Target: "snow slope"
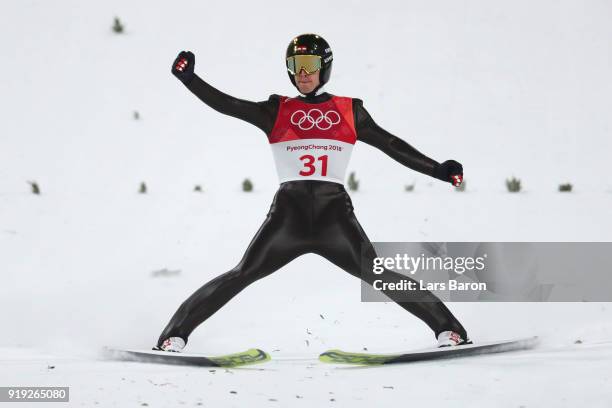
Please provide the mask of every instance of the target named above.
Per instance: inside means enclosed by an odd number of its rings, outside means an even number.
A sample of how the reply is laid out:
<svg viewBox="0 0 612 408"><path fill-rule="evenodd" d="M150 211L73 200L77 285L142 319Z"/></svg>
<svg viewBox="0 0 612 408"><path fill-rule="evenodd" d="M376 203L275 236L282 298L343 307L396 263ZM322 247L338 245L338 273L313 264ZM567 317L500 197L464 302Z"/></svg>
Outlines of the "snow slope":
<svg viewBox="0 0 612 408"><path fill-rule="evenodd" d="M96 353L102 345L150 348L179 303L206 281L236 265L266 214L278 183L266 139L258 129L208 109L169 74L170 64L179 50L190 49L196 53L196 72L226 93L247 99L264 101L270 93L296 94L285 74L282 57L290 36L311 30L328 38L336 56L329 92L362 98L377 123L438 160L455 158L464 164L468 190L463 193L408 170L365 144L357 145L349 167L361 181L360 191L351 194L359 220L372 241L609 241L612 236L612 188L608 175L612 91L610 41L612 7L608 1L546 1L323 2L210 3L33 1L7 2L0 16L0 106L4 114L0 126L0 325L0 385L70 385L73 406L177 406L387 406L394 403L439 406L605 406L612 395L609 368L612 355L612 309L608 303L455 303L450 305L476 341L539 334L544 344L534 351L471 359L370 369L337 368L316 363L316 355L328 348L381 351L426 347L434 342L426 326L391 303L361 303L358 281L316 255L304 255L270 277L251 285L190 337L189 350L221 354L256 346L272 352L273 362L242 370L209 370L101 361ZM514 175L522 179L525 190L512 196L505 191L504 178ZM125 21L127 32L119 37L109 30L115 14ZM254 180L255 192L246 195L239 187L246 176ZM568 181L576 187L572 194L558 194L556 185ZM153 277L151 273L164 268L181 271L177 276ZM27 180L37 180L44 194L30 195ZM136 195L140 181L147 181L149 195ZM404 193L403 185L416 182L414 193ZM195 183L204 186L203 194L191 192Z"/></svg>

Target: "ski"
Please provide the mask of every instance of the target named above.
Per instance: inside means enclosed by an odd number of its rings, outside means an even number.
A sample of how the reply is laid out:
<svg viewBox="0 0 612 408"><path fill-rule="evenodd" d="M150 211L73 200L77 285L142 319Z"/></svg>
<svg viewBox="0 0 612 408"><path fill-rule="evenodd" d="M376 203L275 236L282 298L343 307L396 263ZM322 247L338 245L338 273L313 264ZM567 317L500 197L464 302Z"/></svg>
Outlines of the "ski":
<svg viewBox="0 0 612 408"><path fill-rule="evenodd" d="M323 353L319 356L319 360L326 363L341 364L366 365L380 365L402 363L431 360L464 357L529 349L536 346L538 342L538 337L531 337L516 340L512 340L455 346L438 348L394 353L388 354L346 352L341 350L329 350Z"/></svg>
<svg viewBox="0 0 612 408"><path fill-rule="evenodd" d="M104 351L107 357L115 360L167 364L185 365L232 368L237 367L265 362L270 360L269 354L262 350L253 348L242 352L231 354L216 356L207 356L195 353L180 353L151 350L126 350L106 348Z"/></svg>

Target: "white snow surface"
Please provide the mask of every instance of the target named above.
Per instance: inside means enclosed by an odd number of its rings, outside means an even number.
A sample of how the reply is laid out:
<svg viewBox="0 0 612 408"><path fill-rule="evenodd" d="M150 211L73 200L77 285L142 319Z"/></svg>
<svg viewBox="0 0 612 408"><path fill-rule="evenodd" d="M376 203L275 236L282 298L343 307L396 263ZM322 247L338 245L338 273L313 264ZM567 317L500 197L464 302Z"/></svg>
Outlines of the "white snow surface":
<svg viewBox="0 0 612 408"><path fill-rule="evenodd" d="M97 354L102 346L150 349L179 304L200 285L235 266L265 217L278 183L265 134L247 123L221 115L204 105L170 74L170 66L178 51L190 49L196 54L196 72L219 89L243 99L264 100L272 93L296 95L284 70L283 55L290 38L303 32L320 32L331 44L336 57L328 92L361 98L377 123L437 160L458 159L465 167L467 190L458 194L450 186L407 169L368 145L357 143L349 168L362 183L358 192L351 193L357 217L372 241L609 241L612 237L612 180L609 175L612 119L611 2L604 0L422 1L201 2L72 1L8 0L0 12L0 106L3 111L0 132L0 386L71 386L70 406L144 406L275 407L468 406L473 407L608 406L612 396L612 306L607 303L449 303L475 342L538 335L543 344L533 351L375 368L342 368L317 362L318 353L330 348L387 352L434 346L434 339L427 326L392 303L361 303L359 281L315 254L303 255L273 275L250 286L194 332L189 340L188 351L216 355L258 347L270 352L274 360L263 365L229 370L105 361ZM522 193L507 194L503 180L514 175L523 181ZM109 29L116 14L126 25L126 33L117 36ZM256 185L252 193L241 192L241 181L248 176ZM556 186L571 181L575 192L561 195ZM38 181L43 194L31 195L27 181ZM154 277L153 272L164 268L181 273ZM149 194L136 194L140 181L147 182ZM416 182L415 192L405 193L403 185ZM191 191L201 183L204 193Z"/></svg>

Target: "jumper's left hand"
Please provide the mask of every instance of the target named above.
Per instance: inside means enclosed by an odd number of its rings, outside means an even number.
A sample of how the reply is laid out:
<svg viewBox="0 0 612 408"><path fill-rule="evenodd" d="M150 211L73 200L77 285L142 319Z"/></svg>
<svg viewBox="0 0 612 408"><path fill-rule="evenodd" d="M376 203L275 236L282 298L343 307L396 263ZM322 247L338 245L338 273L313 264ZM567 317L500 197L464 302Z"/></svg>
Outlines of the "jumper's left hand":
<svg viewBox="0 0 612 408"><path fill-rule="evenodd" d="M458 162L454 160L448 160L438 165L434 172L434 177L444 181L452 183L454 187L460 186L463 181L463 169L462 165Z"/></svg>
<svg viewBox="0 0 612 408"><path fill-rule="evenodd" d="M457 187L460 186L463 180L463 175L461 174L457 174L455 175L451 175L452 182L453 186Z"/></svg>

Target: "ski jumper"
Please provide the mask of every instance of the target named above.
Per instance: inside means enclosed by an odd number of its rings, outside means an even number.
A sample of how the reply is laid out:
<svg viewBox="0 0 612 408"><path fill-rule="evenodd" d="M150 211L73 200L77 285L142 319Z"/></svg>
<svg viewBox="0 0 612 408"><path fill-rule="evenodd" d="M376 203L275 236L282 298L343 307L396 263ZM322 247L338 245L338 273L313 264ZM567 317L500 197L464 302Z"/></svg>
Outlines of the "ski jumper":
<svg viewBox="0 0 612 408"><path fill-rule="evenodd" d="M263 130L266 134L272 150L280 182L265 220L251 241L239 263L232 269L206 283L181 304L159 337L158 346L168 337L181 337L186 341L194 329L250 284L274 272L301 255L308 253L318 254L352 275L372 284L371 274L361 275L362 265L371 266L376 255L375 249L355 216L351 199L344 187L345 173L355 141L360 140L378 148L399 162L419 172L432 175L437 162L422 154L405 142L376 125L359 99L335 96L325 93L312 97L290 97L273 95L265 102L253 102L234 98L215 89L196 75L186 86L201 100L219 112L245 120ZM427 324L436 335L451 329L467 339L467 332L444 304L431 292L424 290L413 291L415 301L397 303ZM409 278L386 269L385 275L389 282L399 282Z"/></svg>

